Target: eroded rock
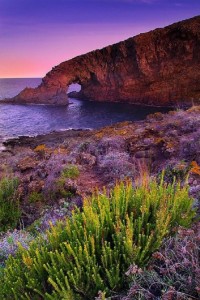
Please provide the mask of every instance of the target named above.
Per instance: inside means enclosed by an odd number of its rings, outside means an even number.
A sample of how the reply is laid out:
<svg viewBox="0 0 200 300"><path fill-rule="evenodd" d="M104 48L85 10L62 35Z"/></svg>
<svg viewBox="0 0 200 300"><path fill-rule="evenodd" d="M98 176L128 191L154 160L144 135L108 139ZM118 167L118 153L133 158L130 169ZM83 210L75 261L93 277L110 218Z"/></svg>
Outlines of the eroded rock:
<svg viewBox="0 0 200 300"><path fill-rule="evenodd" d="M169 106L174 106L186 104L198 103L200 98L200 17L199 16L166 27L135 36L124 41L104 48L100 50L93 51L64 62L53 68L43 79L41 85L36 88L26 88L18 96L6 101L14 103L37 103L58 104L62 105L68 103L66 91L68 87L71 83L79 83L82 88L79 94L75 93L76 97L92 100L101 101L120 101L150 105Z"/></svg>

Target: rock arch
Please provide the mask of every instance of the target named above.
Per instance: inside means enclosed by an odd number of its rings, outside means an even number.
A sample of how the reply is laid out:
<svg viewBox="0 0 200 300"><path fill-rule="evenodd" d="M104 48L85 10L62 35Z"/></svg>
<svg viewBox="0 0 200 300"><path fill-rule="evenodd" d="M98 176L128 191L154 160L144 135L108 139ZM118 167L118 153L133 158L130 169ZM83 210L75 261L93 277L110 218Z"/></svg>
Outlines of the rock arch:
<svg viewBox="0 0 200 300"><path fill-rule="evenodd" d="M142 34L114 45L79 56L60 64L52 69L43 79L41 85L34 89L27 88L9 101L13 103L38 103L59 104L64 105L68 103L66 88L72 83L79 83L82 87L79 97L90 100L103 101L120 101L152 105L172 106L178 103L190 103L192 98L197 101L200 97L200 16L171 25L162 29L157 29L148 33Z"/></svg>

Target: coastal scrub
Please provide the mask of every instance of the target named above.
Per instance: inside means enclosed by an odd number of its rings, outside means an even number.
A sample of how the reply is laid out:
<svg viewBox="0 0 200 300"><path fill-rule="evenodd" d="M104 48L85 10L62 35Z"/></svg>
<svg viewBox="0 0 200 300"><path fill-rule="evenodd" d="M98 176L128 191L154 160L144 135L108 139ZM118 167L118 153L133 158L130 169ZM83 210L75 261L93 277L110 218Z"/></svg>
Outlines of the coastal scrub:
<svg viewBox="0 0 200 300"><path fill-rule="evenodd" d="M174 182L167 184L161 179L159 184L154 180L148 182L144 181L142 185L133 187L131 182L120 183L109 193L105 190L101 193L97 192L85 200L81 210L77 208L73 213L71 218L52 227L47 233L47 238L40 237L31 243L29 249L20 247L16 257L9 257L0 279L0 298L5 299L14 298L19 299L93 299L101 291L107 296L112 295L128 285L126 273L130 265L134 263L140 267L146 266L151 256L161 245L164 238L173 232L178 225L189 227L196 213L192 207L193 201L188 195L188 187Z"/></svg>
<svg viewBox="0 0 200 300"><path fill-rule="evenodd" d="M19 197L17 189L19 184L18 178L14 177L14 178L5 177L0 180L0 232L5 231L9 229L14 229L17 225L19 221L21 215L21 211L19 205Z"/></svg>

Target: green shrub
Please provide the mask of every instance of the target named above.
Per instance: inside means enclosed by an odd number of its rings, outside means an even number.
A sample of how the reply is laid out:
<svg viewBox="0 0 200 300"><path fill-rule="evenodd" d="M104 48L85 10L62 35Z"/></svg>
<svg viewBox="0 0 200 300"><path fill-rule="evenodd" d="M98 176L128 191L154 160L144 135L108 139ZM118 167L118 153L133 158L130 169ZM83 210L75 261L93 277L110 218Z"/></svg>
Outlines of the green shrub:
<svg viewBox="0 0 200 300"><path fill-rule="evenodd" d="M76 190L73 185L69 184L66 184L69 179L70 181L76 179L79 175L79 169L74 165L67 165L62 171L60 176L57 180L56 182L57 190L58 194L62 197L68 198L72 197L75 193Z"/></svg>
<svg viewBox="0 0 200 300"><path fill-rule="evenodd" d="M178 181L185 181L188 176L189 170L189 166L183 161L181 162L175 166L170 166L172 165L167 166L165 170L164 177L165 181L172 183L174 180L174 179ZM161 172L160 177L162 177L162 173Z"/></svg>
<svg viewBox="0 0 200 300"><path fill-rule="evenodd" d="M16 227L20 217L21 213L19 205L19 201L18 197L17 192L18 185L19 183L17 178L8 178L6 177L0 180L0 232L2 231L6 231L7 229L11 229Z"/></svg>
<svg viewBox="0 0 200 300"><path fill-rule="evenodd" d="M153 258L150 263L149 268L142 270L138 270L135 265L130 267L127 275L128 275L132 281L127 297L122 298L125 299L166 299L194 300L200 299L200 242L200 234L199 236L200 222L194 224L193 228L187 229L183 229L179 228L178 232L175 236L166 238L161 248L153 254Z"/></svg>
<svg viewBox="0 0 200 300"><path fill-rule="evenodd" d="M34 203L41 202L45 199L44 198L42 194L43 193L39 193L35 191L30 194L28 199L30 203Z"/></svg>
<svg viewBox="0 0 200 300"><path fill-rule="evenodd" d="M79 175L79 170L76 165L70 165L66 166L62 171L61 176L63 178L72 179L76 179Z"/></svg>
<svg viewBox="0 0 200 300"><path fill-rule="evenodd" d="M74 194L75 193L71 190L69 189L72 188L68 185L66 185L66 179L62 177L60 177L56 182L57 193L56 194L60 196L65 198L69 198L73 196Z"/></svg>
<svg viewBox="0 0 200 300"><path fill-rule="evenodd" d="M94 299L100 290L108 296L127 286L127 277L125 273L133 262L141 267L147 264L151 256L160 246L164 237L170 234L177 225L189 226L195 214L192 208L193 201L188 195L188 187L181 188L179 184L166 184L161 180L160 185L154 181L134 188L130 182L117 184L114 189L109 195L106 191L94 194L91 198L85 199L82 211L78 210L74 211L71 218L67 219L65 223L59 223L47 232L47 239L42 239L32 242L28 250L20 248L16 258L10 257L7 262L3 275L0 279L0 299L6 299L60 299L74 300L83 299Z"/></svg>

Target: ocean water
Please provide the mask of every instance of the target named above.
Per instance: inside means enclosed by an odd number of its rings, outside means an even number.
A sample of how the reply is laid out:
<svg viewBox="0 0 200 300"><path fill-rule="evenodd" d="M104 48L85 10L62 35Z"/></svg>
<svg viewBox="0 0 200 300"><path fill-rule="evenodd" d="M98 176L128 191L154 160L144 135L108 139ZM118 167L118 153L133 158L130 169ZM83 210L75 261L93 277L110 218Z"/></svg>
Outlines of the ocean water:
<svg viewBox="0 0 200 300"><path fill-rule="evenodd" d="M37 105L20 105L0 104L0 141L9 137L15 137L23 135L31 135L44 134L53 131L65 130L72 128L74 129L97 128L123 121L132 121L144 119L149 113L153 113L157 111L165 112L167 110L162 108L144 107L128 104L101 102L83 101L74 99L70 99L70 105L63 107L59 106ZM24 87L35 87L39 85L42 80L38 78L30 79L31 78L23 79L0 79L0 100L17 95ZM69 91L79 90L80 86L75 84L69 87Z"/></svg>

